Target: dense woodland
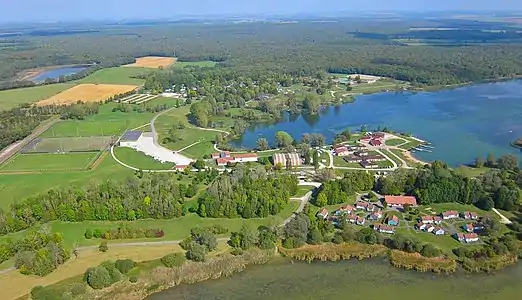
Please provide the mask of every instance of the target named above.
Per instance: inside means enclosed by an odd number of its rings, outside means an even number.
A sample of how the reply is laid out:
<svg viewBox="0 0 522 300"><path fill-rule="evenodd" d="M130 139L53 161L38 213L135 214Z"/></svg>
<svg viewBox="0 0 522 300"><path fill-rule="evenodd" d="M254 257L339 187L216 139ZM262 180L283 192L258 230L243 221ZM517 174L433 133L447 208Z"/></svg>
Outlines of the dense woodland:
<svg viewBox="0 0 522 300"><path fill-rule="evenodd" d="M199 200L198 214L203 217L222 218L222 217L233 218L241 217L244 218L266 217L277 214L287 206L290 196L297 192L297 177L290 175L278 174L269 176L263 167L251 169L244 167L237 167L229 174L225 173L212 182Z"/></svg>
<svg viewBox="0 0 522 300"><path fill-rule="evenodd" d="M455 46L446 42L446 46L411 46L394 40L394 38L414 38L429 39L430 32L413 33L406 30L411 26L433 25L434 21L415 20L411 21L401 20L386 21L366 19L355 19L329 23L300 22L289 24L259 23L235 24L165 24L153 26L133 26L105 27L93 32L74 32L48 36L5 37L1 40L10 47L0 50L0 79L12 78L23 69L53 65L99 62L103 64L119 64L123 56L128 58L149 55L177 56L181 61L208 60L222 62L223 66L241 69L251 69L297 75L312 75L319 71L329 71L353 73L362 73L387 76L424 85L451 84L510 76L522 73L522 55L521 46L510 38L509 43L501 43L506 34L489 32L487 39L499 43ZM471 31L444 32L458 36L459 41L483 41L485 37L475 37ZM391 34L391 38L383 39L379 36L362 36L356 32ZM440 32L434 31L432 35L440 35Z"/></svg>

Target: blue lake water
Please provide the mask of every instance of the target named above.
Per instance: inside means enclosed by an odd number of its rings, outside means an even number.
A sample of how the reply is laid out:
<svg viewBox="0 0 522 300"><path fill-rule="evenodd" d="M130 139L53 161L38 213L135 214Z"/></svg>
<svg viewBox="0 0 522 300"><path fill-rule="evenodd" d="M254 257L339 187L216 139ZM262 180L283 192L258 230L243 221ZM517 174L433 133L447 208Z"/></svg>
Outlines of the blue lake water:
<svg viewBox="0 0 522 300"><path fill-rule="evenodd" d="M72 67L66 67L48 70L43 72L32 78L32 81L36 83L42 82L49 78L50 79L57 79L61 76L65 76L75 74L84 70L88 68L87 66L74 66Z"/></svg>
<svg viewBox="0 0 522 300"><path fill-rule="evenodd" d="M408 132L433 144L434 148L432 153L422 152L413 155L425 161L442 160L453 166L470 163L479 155L485 156L490 152L498 156L509 153L517 154L522 161L522 152L510 146L510 142L518 137L522 137L522 79L502 82L480 84L448 90L415 93L407 92L393 93L395 92L358 96L355 102L327 108L317 115L286 116L281 122L268 124L257 124L249 128L239 140L231 141L234 146L255 148L257 138L264 137L273 143L275 133L280 130L288 132L295 138L300 139L304 133L322 133L330 143L336 134L348 128L357 130L363 125L373 128L386 126L392 130Z"/></svg>

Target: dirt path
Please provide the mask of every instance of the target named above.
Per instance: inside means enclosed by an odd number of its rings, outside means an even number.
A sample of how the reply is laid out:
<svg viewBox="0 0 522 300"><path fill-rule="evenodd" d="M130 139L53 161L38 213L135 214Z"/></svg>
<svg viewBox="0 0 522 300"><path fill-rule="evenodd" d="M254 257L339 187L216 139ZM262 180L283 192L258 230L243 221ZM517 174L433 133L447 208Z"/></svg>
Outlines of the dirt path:
<svg viewBox="0 0 522 300"><path fill-rule="evenodd" d="M506 217L499 212L496 208L492 208L492 209L501 219L501 221L500 222L504 224L512 224L512 221L511 221Z"/></svg>

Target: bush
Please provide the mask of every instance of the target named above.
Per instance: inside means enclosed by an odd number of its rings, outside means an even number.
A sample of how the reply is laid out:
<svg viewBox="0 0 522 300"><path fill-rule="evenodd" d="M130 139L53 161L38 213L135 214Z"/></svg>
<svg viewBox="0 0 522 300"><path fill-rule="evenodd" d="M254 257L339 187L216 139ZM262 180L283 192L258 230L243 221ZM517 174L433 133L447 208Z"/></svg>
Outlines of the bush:
<svg viewBox="0 0 522 300"><path fill-rule="evenodd" d="M105 268L108 271L111 278L112 283L114 283L120 281L122 278L122 273L116 268L114 263L110 261L104 261L100 266Z"/></svg>
<svg viewBox="0 0 522 300"><path fill-rule="evenodd" d="M112 283L111 276L106 268L99 266L97 267L89 268L84 275L84 277L89 285L90 286L94 289L101 289L110 286Z"/></svg>
<svg viewBox="0 0 522 300"><path fill-rule="evenodd" d="M162 262L164 266L171 268L180 266L184 264L186 260L186 257L181 253L171 253L173 254L169 254L161 258L161 262Z"/></svg>
<svg viewBox="0 0 522 300"><path fill-rule="evenodd" d="M49 300L62 299L63 293L63 292L56 289L50 287L36 286L31 289L31 298L34 300Z"/></svg>
<svg viewBox="0 0 522 300"><path fill-rule="evenodd" d="M336 244L340 244L344 242L344 240L341 234L340 233L336 233L333 238L332 241L332 242Z"/></svg>
<svg viewBox="0 0 522 300"><path fill-rule="evenodd" d="M232 255L236 256L244 254L244 251L240 248L234 248L231 253Z"/></svg>
<svg viewBox="0 0 522 300"><path fill-rule="evenodd" d="M115 264L114 264L117 269L123 274L126 274L132 269L136 266L136 262L135 262L130 259L126 259L122 260L116 260Z"/></svg>
<svg viewBox="0 0 522 300"><path fill-rule="evenodd" d="M97 238L101 238L101 237L103 233L104 232L100 229L95 229L93 232L93 237Z"/></svg>
<svg viewBox="0 0 522 300"><path fill-rule="evenodd" d="M194 243L193 243L190 248L186 253L186 258L190 260L198 262L202 262L206 260L207 248L206 246L200 244Z"/></svg>
<svg viewBox="0 0 522 300"><path fill-rule="evenodd" d="M78 283L74 283L76 284L73 284L70 290L72 295L75 296L82 295L86 293L86 288L84 284Z"/></svg>
<svg viewBox="0 0 522 300"><path fill-rule="evenodd" d="M100 252L104 252L108 251L108 246L106 241L102 241L99 246L99 250Z"/></svg>
<svg viewBox="0 0 522 300"><path fill-rule="evenodd" d="M132 283L136 283L138 280L139 279L135 276L131 276L129 279L130 282Z"/></svg>
<svg viewBox="0 0 522 300"><path fill-rule="evenodd" d="M86 239L92 239L93 235L93 231L90 229L88 229L86 230L84 235Z"/></svg>

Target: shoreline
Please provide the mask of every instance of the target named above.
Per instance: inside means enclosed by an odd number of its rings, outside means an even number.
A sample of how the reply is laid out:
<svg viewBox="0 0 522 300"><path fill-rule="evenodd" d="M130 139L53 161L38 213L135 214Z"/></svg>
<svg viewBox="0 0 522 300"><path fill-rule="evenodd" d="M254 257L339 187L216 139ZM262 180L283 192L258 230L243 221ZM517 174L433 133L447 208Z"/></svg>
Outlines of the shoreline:
<svg viewBox="0 0 522 300"><path fill-rule="evenodd" d="M46 72L49 71L62 68L81 67L85 67L87 68L93 65L91 64L71 64L67 65L59 65L42 67L23 70L17 73L13 79L13 81L33 81L33 79Z"/></svg>

